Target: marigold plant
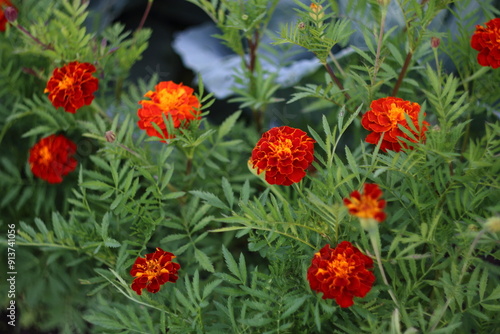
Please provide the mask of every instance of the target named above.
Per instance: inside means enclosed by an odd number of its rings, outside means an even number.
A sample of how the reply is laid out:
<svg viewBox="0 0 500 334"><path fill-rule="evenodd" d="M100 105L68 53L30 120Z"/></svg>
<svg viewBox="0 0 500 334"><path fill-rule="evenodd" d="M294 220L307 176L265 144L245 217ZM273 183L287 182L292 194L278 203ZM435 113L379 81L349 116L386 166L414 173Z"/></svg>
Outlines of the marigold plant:
<svg viewBox="0 0 500 334"><path fill-rule="evenodd" d="M472 48L478 51L477 60L481 66L488 66L494 69L500 67L500 18L494 18L486 23L486 28L480 25L476 25L476 29L471 39L471 44Z"/></svg>
<svg viewBox="0 0 500 334"><path fill-rule="evenodd" d="M130 1L46 0L0 0L0 11L8 21L0 39L0 256L4 275L0 284L0 333L79 334L126 333L171 334L200 333L260 333L323 334L497 333L499 328L500 264L500 70L498 66L498 21L495 0L237 0L135 1L137 6L119 6Z"/></svg>
<svg viewBox="0 0 500 334"><path fill-rule="evenodd" d="M168 282L176 282L178 278L178 274L177 273L180 268L179 264L171 261L177 256L169 252L163 251L161 248L157 247L155 252L147 254L143 257L138 257L131 268L130 273L135 278L131 286L131 287L138 295L142 295L142 288L152 293L157 293L162 285Z"/></svg>
<svg viewBox="0 0 500 334"><path fill-rule="evenodd" d="M363 115L362 122L362 126L366 129L372 131L366 138L366 142L377 145L382 135L384 136L380 147L380 149L385 152L388 150L399 152L402 148L408 146L399 139L404 138L415 143L416 140L410 137L397 127L401 125L410 131L416 137L418 141L425 141L425 132L430 124L424 121L420 130L418 123L418 117L420 110L420 104L408 101L395 97L387 97L372 101L370 107L371 109ZM412 120L415 127L419 132L413 131L407 122L405 114Z"/></svg>
<svg viewBox="0 0 500 334"><path fill-rule="evenodd" d="M161 138L172 138L176 136L168 132L163 117L172 120L174 129L183 126L187 126L192 120L201 119L199 109L201 105L197 98L194 94L194 90L190 87L170 81L159 82L155 87L155 91L149 91L144 96L152 100L142 100L138 102L143 106L137 112L139 119L138 124L140 129L146 130L148 136L155 136ZM152 126L153 122L163 131L160 133Z"/></svg>
<svg viewBox="0 0 500 334"><path fill-rule="evenodd" d="M315 141L307 135L304 131L286 126L282 126L273 128L263 134L253 150L249 163L252 167L257 169L257 174L264 172L266 181L270 184L284 185L288 186L294 183L301 181L306 175L306 170L311 164L314 158L314 145Z"/></svg>
<svg viewBox="0 0 500 334"><path fill-rule="evenodd" d="M94 93L98 88L98 79L91 75L96 71L95 66L89 63L82 63L75 61L60 68L55 68L47 84L44 92L49 93L48 97L55 108L61 107L67 112L75 114L77 110L86 105L90 105L95 98Z"/></svg>
<svg viewBox="0 0 500 334"><path fill-rule="evenodd" d="M41 139L30 149L29 159L28 160L31 170L35 176L44 180L50 183L59 183L63 181L63 177L74 170L77 165L77 161L74 157L77 148L76 144L64 136L62 135L51 135Z"/></svg>
<svg viewBox="0 0 500 334"><path fill-rule="evenodd" d="M339 306L343 308L349 307L354 304L353 298L358 297L363 298L370 291L375 280L375 276L371 270L373 267L373 262L371 258L365 255L357 248L347 241L343 241L334 248L330 248L330 245L325 245L319 252L315 253L307 273L307 278L312 290L323 293L322 299L334 299Z"/></svg>

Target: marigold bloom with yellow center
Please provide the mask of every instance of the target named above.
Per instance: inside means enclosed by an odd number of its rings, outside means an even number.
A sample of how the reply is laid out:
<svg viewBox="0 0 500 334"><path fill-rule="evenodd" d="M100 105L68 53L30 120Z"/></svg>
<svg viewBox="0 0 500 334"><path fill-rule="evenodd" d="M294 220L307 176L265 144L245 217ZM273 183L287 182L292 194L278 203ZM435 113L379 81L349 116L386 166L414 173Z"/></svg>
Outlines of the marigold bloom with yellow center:
<svg viewBox="0 0 500 334"><path fill-rule="evenodd" d="M269 184L288 185L299 182L306 174L306 170L311 164L314 158L314 145L315 141L311 138L302 130L285 126L273 128L263 134L261 138L252 151L252 155L249 161L249 166L257 170L257 174L265 173L265 179Z"/></svg>
<svg viewBox="0 0 500 334"><path fill-rule="evenodd" d="M4 12L5 8L13 6L10 0L0 0L0 31L2 31L2 32L6 30L6 25L8 21L4 14Z"/></svg>
<svg viewBox="0 0 500 334"><path fill-rule="evenodd" d="M171 261L176 257L172 253L164 251L160 248L156 248L156 251L152 253L146 254L144 258L140 257L137 258L132 267L130 273L135 278L131 286L132 289L139 295L141 295L144 288L151 293L156 293L160 290L160 286L168 282L176 282L178 278L177 273L180 268L179 264Z"/></svg>
<svg viewBox="0 0 500 334"><path fill-rule="evenodd" d="M325 245L319 252L315 253L307 273L307 278L312 290L323 293L322 299L334 299L340 307L344 308L352 306L354 297L364 297L370 291L375 280L374 274L369 270L373 268L373 262L371 258L365 255L357 248L347 241L343 241L334 248L330 248L330 245Z"/></svg>
<svg viewBox="0 0 500 334"><path fill-rule="evenodd" d="M372 101L370 107L371 109L362 116L362 127L373 132L366 137L365 141L372 144L377 144L382 134L384 134L380 149L385 152L388 150L399 152L403 147L408 148L408 145L399 139L404 138L412 142L417 142L399 129L398 125L401 125L410 131L418 141L425 141L425 132L430 123L424 121L419 131L418 118L420 110L420 104L393 97L387 97ZM405 115L409 116L419 133L412 131L406 120Z"/></svg>
<svg viewBox="0 0 500 334"><path fill-rule="evenodd" d="M489 66L495 69L500 67L500 18L494 18L486 23L486 28L479 25L476 26L476 30L471 39L471 47L479 52L476 59L481 66Z"/></svg>
<svg viewBox="0 0 500 334"><path fill-rule="evenodd" d="M155 91L150 91L144 95L152 100L142 100L138 102L143 106L138 111L139 120L138 123L139 128L145 130L149 136L155 136L161 138L174 138L176 135L168 133L166 124L164 122L163 115L172 120L174 129L183 126L187 126L192 120L201 119L199 109L201 105L196 96L193 95L194 90L191 88L182 84L177 84L171 81L161 82L155 86ZM157 124L162 131L160 134L153 126L153 123Z"/></svg>
<svg viewBox="0 0 500 334"><path fill-rule="evenodd" d="M377 184L368 184L370 183L364 185L364 191L361 195L357 190L352 192L349 198L344 199L344 203L349 210L349 213L360 218L374 219L379 222L382 222L386 217L384 210L386 203L381 197L383 193Z"/></svg>
<svg viewBox="0 0 500 334"><path fill-rule="evenodd" d="M31 170L35 176L44 180L50 183L59 183L63 181L63 177L75 169L77 165L77 160L72 157L76 152L76 144L62 135L52 135L42 139L33 146L30 150L30 155L28 160Z"/></svg>
<svg viewBox="0 0 500 334"><path fill-rule="evenodd" d="M44 92L49 93L48 97L55 108L62 107L67 112L74 113L80 108L86 105L90 105L94 98L94 93L98 88L98 79L91 75L96 71L95 66L89 63L82 63L75 61L60 68L54 69L53 73L47 84Z"/></svg>

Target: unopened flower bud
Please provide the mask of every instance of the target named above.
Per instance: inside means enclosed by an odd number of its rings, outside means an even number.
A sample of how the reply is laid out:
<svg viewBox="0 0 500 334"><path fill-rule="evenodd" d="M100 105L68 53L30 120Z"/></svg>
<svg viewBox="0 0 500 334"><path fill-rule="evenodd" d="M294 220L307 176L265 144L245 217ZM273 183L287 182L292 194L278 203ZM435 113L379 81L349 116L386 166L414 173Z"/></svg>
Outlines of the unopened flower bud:
<svg viewBox="0 0 500 334"><path fill-rule="evenodd" d="M380 5L385 7L389 5L391 1L392 0L377 0L377 1L379 4Z"/></svg>
<svg viewBox="0 0 500 334"><path fill-rule="evenodd" d="M440 44L440 39L436 37L432 37L431 40L431 47L434 48L438 48Z"/></svg>
<svg viewBox="0 0 500 334"><path fill-rule="evenodd" d="M11 6L4 8L4 15L8 22L12 22L11 23L16 21L18 16L18 12L16 8L12 6Z"/></svg>
<svg viewBox="0 0 500 334"><path fill-rule="evenodd" d="M298 29L300 30L304 30L306 26L304 22L299 22L298 25Z"/></svg>
<svg viewBox="0 0 500 334"><path fill-rule="evenodd" d="M324 17L323 8L321 5L315 3L311 3L310 6L311 11L312 9L312 13L310 13L311 18L316 21L320 20Z"/></svg>
<svg viewBox="0 0 500 334"><path fill-rule="evenodd" d="M490 217L490 218L486 220L485 225L484 225L486 229L492 232L500 232L500 217Z"/></svg>
<svg viewBox="0 0 500 334"><path fill-rule="evenodd" d="M105 137L107 142L112 143L116 140L116 134L112 131L110 130L105 133Z"/></svg>
<svg viewBox="0 0 500 334"><path fill-rule="evenodd" d="M244 21L248 20L248 15L244 14L245 15L242 15L241 19Z"/></svg>

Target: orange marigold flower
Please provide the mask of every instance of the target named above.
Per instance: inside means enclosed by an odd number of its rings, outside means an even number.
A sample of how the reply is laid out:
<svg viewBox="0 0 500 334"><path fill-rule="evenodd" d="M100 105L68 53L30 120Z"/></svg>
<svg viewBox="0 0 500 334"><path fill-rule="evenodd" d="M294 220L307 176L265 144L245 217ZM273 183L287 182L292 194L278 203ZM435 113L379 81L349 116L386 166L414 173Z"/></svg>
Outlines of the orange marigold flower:
<svg viewBox="0 0 500 334"><path fill-rule="evenodd" d="M306 174L306 170L311 164L314 158L314 145L315 141L311 138L302 130L285 126L273 128L263 134L261 138L253 150L248 164L257 169L257 175L265 171L265 179L269 184L288 185L299 182Z"/></svg>
<svg viewBox="0 0 500 334"><path fill-rule="evenodd" d="M130 273L135 278L131 286L131 287L138 295L142 295L142 289L146 288L148 292L155 293L160 290L160 286L168 282L176 282L178 278L177 273L180 268L180 264L170 261L177 256L171 253L164 251L160 248L156 248L156 251L145 255L145 258L139 257L137 258L132 267Z"/></svg>
<svg viewBox="0 0 500 334"><path fill-rule="evenodd" d="M98 79L91 75L96 71L95 66L89 63L82 63L75 61L60 68L54 69L53 73L46 86L44 93L49 93L48 97L55 108L63 107L66 112L75 113L77 110L85 105L90 105L94 98L93 94L98 88Z"/></svg>
<svg viewBox="0 0 500 334"><path fill-rule="evenodd" d="M476 24L476 30L471 39L471 47L479 52L476 59L481 66L489 66L495 69L500 67L500 18L494 18L486 23L486 28Z"/></svg>
<svg viewBox="0 0 500 334"><path fill-rule="evenodd" d="M149 136L155 136L161 138L174 138L175 134L169 134L163 119L163 115L172 119L174 129L183 126L187 126L191 120L201 119L199 109L201 105L196 96L193 95L194 90L191 88L182 84L177 84L171 81L161 82L155 86L155 91L150 91L143 96L148 97L152 100L142 100L138 102L143 106L138 111L139 120L138 123L139 128L146 130ZM161 134L153 127L152 123L156 123L163 133Z"/></svg>
<svg viewBox="0 0 500 334"><path fill-rule="evenodd" d="M354 297L364 297L370 291L375 280L374 274L369 270L373 268L373 262L371 258L365 255L357 248L347 241L342 241L337 247L332 249L327 243L319 252L315 253L307 273L307 278L312 290L323 293L322 299L334 299L340 307L344 308L352 306Z"/></svg>
<svg viewBox="0 0 500 334"><path fill-rule="evenodd" d="M356 190L351 193L349 198L343 200L348 209L350 214L354 215L360 218L365 218L374 219L379 222L382 222L387 217L383 210L384 210L386 204L385 200L381 200L382 192L377 184L364 184L364 191L362 195Z"/></svg>
<svg viewBox="0 0 500 334"><path fill-rule="evenodd" d="M372 144L377 144L382 134L384 134L380 149L385 152L388 150L399 152L402 147L408 148L406 144L399 140L399 136L413 142L417 142L409 137L397 127L399 124L408 129L419 141L425 141L425 133L429 124L428 122L424 121L422 127L419 131L421 133L416 133L411 129L406 120L405 113L412 121L418 131L419 127L418 122L418 117L420 110L420 104L393 97L387 97L372 101L369 111L364 114L362 118L362 125L365 129L373 131L366 137L365 141Z"/></svg>
<svg viewBox="0 0 500 334"><path fill-rule="evenodd" d="M29 163L31 170L35 176L44 180L50 183L59 183L63 181L63 177L74 170L77 165L77 160L73 158L77 148L76 144L62 135L50 135L37 142L30 150Z"/></svg>
<svg viewBox="0 0 500 334"><path fill-rule="evenodd" d="M13 6L11 2L8 0L0 0L0 31L2 31L2 32L6 30L6 25L8 21L4 14L4 12L5 8Z"/></svg>

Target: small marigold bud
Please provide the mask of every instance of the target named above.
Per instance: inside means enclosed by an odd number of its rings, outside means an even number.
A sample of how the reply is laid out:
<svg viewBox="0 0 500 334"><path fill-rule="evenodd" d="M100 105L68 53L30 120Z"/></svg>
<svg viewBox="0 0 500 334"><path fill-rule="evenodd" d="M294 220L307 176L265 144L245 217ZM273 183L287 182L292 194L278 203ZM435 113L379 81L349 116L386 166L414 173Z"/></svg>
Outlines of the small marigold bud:
<svg viewBox="0 0 500 334"><path fill-rule="evenodd" d="M4 15L8 22L12 22L11 23L16 21L18 16L18 12L16 8L11 6L4 9Z"/></svg>
<svg viewBox="0 0 500 334"><path fill-rule="evenodd" d="M391 0L378 0L376 1L380 4L378 5L384 6L388 6L390 4Z"/></svg>
<svg viewBox="0 0 500 334"><path fill-rule="evenodd" d="M484 226L485 226L485 228L492 232L500 232L500 217L491 217L487 219Z"/></svg>
<svg viewBox="0 0 500 334"><path fill-rule="evenodd" d="M306 26L304 22L299 22L298 25L299 30L304 30Z"/></svg>
<svg viewBox="0 0 500 334"><path fill-rule="evenodd" d="M110 130L105 133L105 137L107 142L112 143L116 140L116 134L112 131Z"/></svg>
<svg viewBox="0 0 500 334"><path fill-rule="evenodd" d="M315 3L311 3L310 6L311 11L312 9L312 13L310 13L311 18L316 21L319 20L320 20L324 17L323 8L321 5Z"/></svg>
<svg viewBox="0 0 500 334"><path fill-rule="evenodd" d="M440 44L440 39L436 37L432 37L431 40L431 47L434 48L438 48Z"/></svg>
<svg viewBox="0 0 500 334"><path fill-rule="evenodd" d="M248 15L245 14L241 16L241 19L244 21L248 20Z"/></svg>

